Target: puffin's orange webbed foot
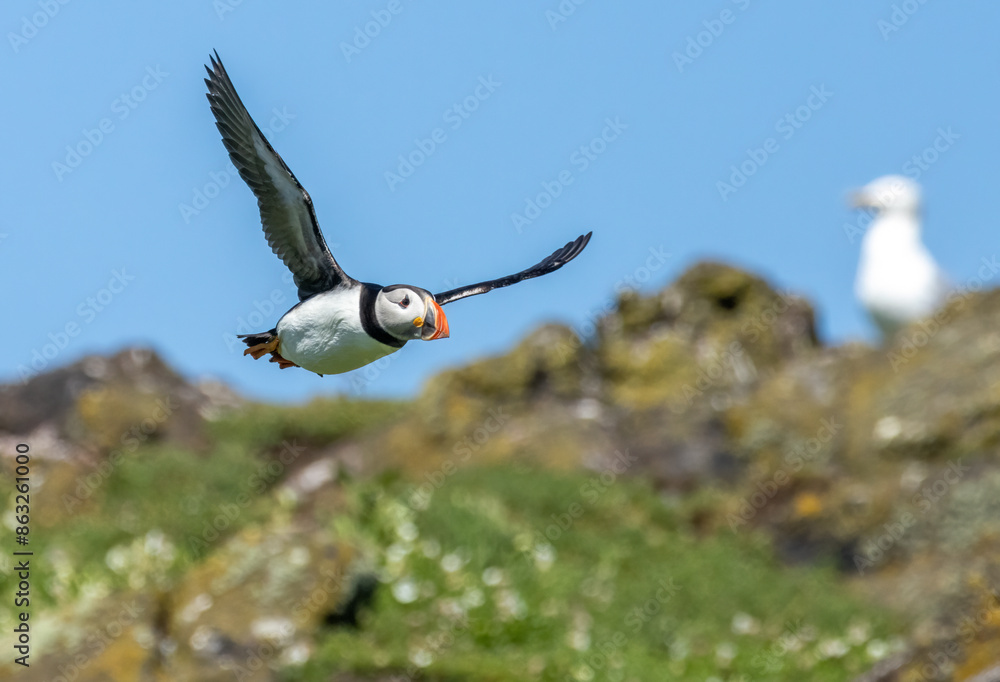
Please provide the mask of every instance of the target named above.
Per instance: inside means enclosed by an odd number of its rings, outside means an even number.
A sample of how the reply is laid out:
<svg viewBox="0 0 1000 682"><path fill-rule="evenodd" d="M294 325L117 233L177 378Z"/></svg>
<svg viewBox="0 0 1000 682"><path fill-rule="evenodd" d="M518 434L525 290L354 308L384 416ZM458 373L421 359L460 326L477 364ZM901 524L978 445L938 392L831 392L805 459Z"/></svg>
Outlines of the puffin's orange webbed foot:
<svg viewBox="0 0 1000 682"><path fill-rule="evenodd" d="M271 354L270 362L279 364L279 369L284 369L292 367L298 367L298 365L284 358L276 351L272 351Z"/></svg>
<svg viewBox="0 0 1000 682"><path fill-rule="evenodd" d="M251 355L255 360L260 359L265 353L277 353L279 343L279 339L275 336L270 342L259 344L249 347L244 351L243 355Z"/></svg>

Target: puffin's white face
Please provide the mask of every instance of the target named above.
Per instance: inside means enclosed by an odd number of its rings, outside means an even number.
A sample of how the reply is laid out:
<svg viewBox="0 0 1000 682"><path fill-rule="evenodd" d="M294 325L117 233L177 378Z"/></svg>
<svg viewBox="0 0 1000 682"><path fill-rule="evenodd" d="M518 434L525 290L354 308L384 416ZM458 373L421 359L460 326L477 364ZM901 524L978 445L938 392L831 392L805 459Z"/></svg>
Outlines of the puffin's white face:
<svg viewBox="0 0 1000 682"><path fill-rule="evenodd" d="M378 322L391 336L404 341L417 339L430 340L449 337L449 329L447 319L441 307L428 291L406 285L393 285L382 289L376 297L375 312Z"/></svg>
<svg viewBox="0 0 1000 682"><path fill-rule="evenodd" d="M913 181L903 176L891 175L878 178L853 194L851 198L852 205L856 208L867 208L882 212L897 211L915 213L919 210L920 200L920 193L919 186Z"/></svg>

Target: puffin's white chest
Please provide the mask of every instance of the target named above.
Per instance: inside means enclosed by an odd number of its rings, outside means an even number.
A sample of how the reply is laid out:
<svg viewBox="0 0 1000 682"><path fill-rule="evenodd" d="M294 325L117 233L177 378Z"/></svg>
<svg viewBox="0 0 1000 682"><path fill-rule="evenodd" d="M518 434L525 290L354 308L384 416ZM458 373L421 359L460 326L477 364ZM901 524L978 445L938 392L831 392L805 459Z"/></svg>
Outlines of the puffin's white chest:
<svg viewBox="0 0 1000 682"><path fill-rule="evenodd" d="M285 314L277 324L281 356L308 370L321 374L337 374L357 369L398 350L373 339L363 329L360 316L360 289L326 291L306 300Z"/></svg>

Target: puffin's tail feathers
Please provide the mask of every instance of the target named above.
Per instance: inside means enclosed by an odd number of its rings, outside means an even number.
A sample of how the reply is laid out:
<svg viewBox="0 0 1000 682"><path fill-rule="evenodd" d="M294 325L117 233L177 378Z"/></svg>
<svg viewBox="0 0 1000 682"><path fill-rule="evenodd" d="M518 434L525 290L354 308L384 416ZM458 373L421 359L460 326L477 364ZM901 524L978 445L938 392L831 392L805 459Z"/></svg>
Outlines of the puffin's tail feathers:
<svg viewBox="0 0 1000 682"><path fill-rule="evenodd" d="M237 335L237 338L242 339L247 346L251 346L263 343L267 343L274 339L277 335L277 331L274 327L272 330L265 332L258 333Z"/></svg>

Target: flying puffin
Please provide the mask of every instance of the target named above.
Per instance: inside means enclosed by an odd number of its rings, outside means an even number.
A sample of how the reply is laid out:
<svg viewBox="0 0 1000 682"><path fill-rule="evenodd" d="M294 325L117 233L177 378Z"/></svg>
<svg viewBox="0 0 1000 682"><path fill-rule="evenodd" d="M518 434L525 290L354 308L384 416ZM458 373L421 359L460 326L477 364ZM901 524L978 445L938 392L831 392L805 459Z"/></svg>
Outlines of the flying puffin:
<svg viewBox="0 0 1000 682"><path fill-rule="evenodd" d="M331 254L317 222L311 198L261 132L242 103L216 51L210 59L207 96L223 142L236 169L257 198L266 241L292 273L300 301L280 318L276 327L266 332L239 336L248 347L243 353L257 359L268 353L281 369L298 366L321 375L347 372L366 365L401 349L409 339L433 340L449 337L449 326L442 305L553 272L578 256L590 241L591 233L580 236L532 267L512 275L434 294L420 287L400 284L384 286L358 281L346 274Z"/></svg>
<svg viewBox="0 0 1000 682"><path fill-rule="evenodd" d="M875 215L863 238L855 286L856 295L887 340L906 324L930 315L944 302L951 289L949 280L921 240L920 207L920 186L905 176L890 175L878 178L851 195L852 207L874 211Z"/></svg>

